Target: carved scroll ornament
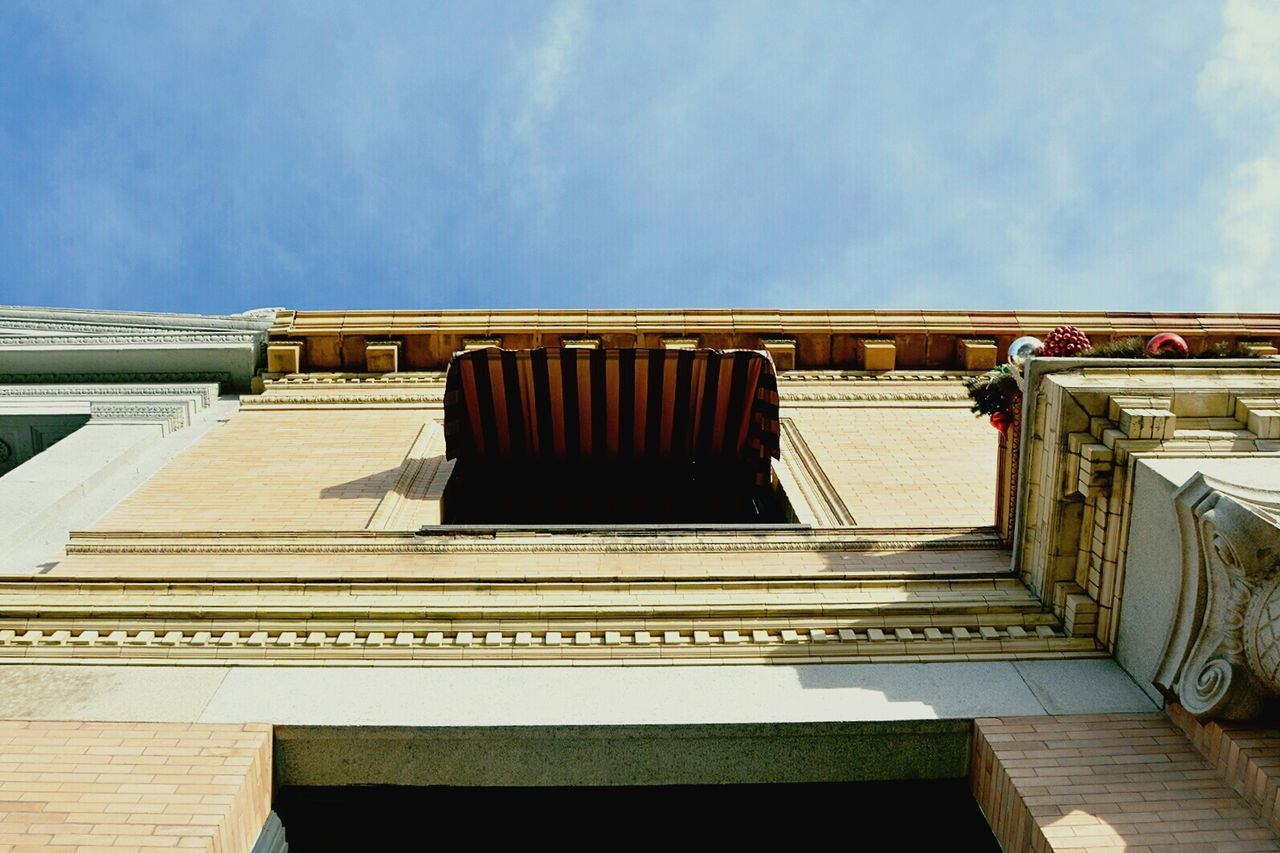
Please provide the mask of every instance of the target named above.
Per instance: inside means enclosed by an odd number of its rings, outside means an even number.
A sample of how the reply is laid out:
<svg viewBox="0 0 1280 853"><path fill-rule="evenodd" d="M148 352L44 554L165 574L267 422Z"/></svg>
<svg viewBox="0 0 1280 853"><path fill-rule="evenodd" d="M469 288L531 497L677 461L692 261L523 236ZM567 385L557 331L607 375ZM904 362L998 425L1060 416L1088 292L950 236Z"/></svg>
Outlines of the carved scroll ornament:
<svg viewBox="0 0 1280 853"><path fill-rule="evenodd" d="M1269 699L1280 695L1280 493L1238 487L1198 474L1181 487L1174 497L1182 543L1182 574L1180 599L1163 658L1155 677L1156 685L1199 719L1245 720L1257 717Z"/></svg>

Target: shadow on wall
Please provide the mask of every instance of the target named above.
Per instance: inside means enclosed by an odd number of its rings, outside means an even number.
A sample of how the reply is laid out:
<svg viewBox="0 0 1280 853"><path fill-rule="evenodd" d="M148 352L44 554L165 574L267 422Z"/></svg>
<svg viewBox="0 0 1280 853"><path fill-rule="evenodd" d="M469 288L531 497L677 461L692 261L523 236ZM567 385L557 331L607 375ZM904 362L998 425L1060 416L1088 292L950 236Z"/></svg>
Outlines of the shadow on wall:
<svg viewBox="0 0 1280 853"><path fill-rule="evenodd" d="M396 467L346 482L324 487L319 494L322 500L347 500L379 498L393 492L402 496L406 494L409 483L400 478L401 467Z"/></svg>
<svg viewBox="0 0 1280 853"><path fill-rule="evenodd" d="M824 551L813 555L821 559L823 574L849 573L870 574L915 574L948 577L981 575L986 576L1013 576L1011 551L998 542L991 527L957 528L931 535L927 548L918 543L893 544L892 538L931 532L923 529L895 529L849 528L849 532L872 540L867 550ZM878 543L874 541L880 532L889 541Z"/></svg>

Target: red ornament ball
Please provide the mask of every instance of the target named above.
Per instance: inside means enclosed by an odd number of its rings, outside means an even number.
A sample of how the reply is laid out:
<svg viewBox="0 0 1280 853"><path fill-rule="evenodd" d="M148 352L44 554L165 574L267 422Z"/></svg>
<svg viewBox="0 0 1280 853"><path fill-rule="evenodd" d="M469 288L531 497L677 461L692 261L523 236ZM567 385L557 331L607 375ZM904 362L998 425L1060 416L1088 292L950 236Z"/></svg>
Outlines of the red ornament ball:
<svg viewBox="0 0 1280 853"><path fill-rule="evenodd" d="M1185 339L1176 333L1168 332L1162 332L1152 337L1146 344L1146 351L1149 356L1156 357L1187 357L1189 353L1189 347Z"/></svg>
<svg viewBox="0 0 1280 853"><path fill-rule="evenodd" d="M1007 432L1013 421L1012 417L1009 413L1002 411L998 411L991 414L989 418L990 422L1000 433L1002 437L1006 436Z"/></svg>
<svg viewBox="0 0 1280 853"><path fill-rule="evenodd" d="M1076 355L1090 348L1091 344L1087 337L1081 330L1074 326L1065 325L1054 328L1044 339L1043 346L1039 355L1053 357L1068 357Z"/></svg>

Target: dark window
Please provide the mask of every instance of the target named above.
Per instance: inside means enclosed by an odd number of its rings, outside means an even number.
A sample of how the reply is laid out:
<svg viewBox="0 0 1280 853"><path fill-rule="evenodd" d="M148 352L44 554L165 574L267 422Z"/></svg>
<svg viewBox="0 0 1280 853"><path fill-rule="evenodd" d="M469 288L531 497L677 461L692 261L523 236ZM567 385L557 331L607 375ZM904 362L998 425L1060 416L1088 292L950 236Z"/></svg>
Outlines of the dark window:
<svg viewBox="0 0 1280 853"><path fill-rule="evenodd" d="M631 525L782 524L795 520L782 489L754 485L755 470L749 466L702 463L570 462L491 462L460 460L451 475L444 494L444 523L455 525Z"/></svg>

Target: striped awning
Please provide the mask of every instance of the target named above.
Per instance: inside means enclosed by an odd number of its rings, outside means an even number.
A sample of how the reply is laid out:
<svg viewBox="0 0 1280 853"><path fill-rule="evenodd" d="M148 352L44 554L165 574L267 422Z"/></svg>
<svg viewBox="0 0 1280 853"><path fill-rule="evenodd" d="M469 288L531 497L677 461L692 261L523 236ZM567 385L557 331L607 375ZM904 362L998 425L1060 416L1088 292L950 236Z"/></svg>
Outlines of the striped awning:
<svg viewBox="0 0 1280 853"><path fill-rule="evenodd" d="M522 460L648 460L668 462L736 462L753 467L759 485L770 482L770 459L779 456L779 402L774 364L764 353L749 350L607 349L548 348L513 350L486 348L456 353L447 371L445 397L446 456L451 459Z"/></svg>

